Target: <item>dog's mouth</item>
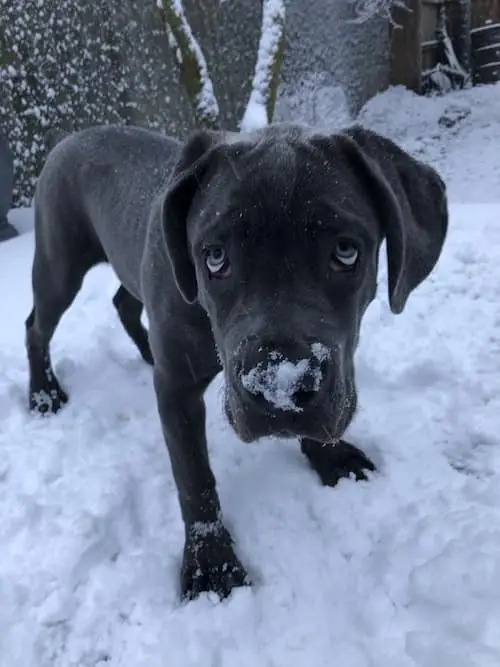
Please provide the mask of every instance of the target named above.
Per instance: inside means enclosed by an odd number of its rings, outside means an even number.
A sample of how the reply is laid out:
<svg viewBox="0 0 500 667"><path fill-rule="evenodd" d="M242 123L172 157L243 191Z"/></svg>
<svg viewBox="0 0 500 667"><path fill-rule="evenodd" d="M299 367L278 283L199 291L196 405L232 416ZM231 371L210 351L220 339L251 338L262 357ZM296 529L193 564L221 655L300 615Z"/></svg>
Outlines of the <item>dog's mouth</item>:
<svg viewBox="0 0 500 667"><path fill-rule="evenodd" d="M342 436L352 420L356 409L357 399L353 382L341 392L335 387L311 408L300 410L253 409L242 399L241 393L226 376L224 390L224 406L227 419L233 430L242 441L248 443L267 437L283 439L308 438L326 443L336 443Z"/></svg>

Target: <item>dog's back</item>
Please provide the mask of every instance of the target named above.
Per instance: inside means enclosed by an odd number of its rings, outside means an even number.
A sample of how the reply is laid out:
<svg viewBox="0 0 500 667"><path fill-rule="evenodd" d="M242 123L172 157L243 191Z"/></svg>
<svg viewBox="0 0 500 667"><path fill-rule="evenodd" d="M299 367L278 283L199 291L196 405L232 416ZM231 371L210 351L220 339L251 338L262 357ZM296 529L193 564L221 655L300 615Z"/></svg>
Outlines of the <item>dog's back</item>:
<svg viewBox="0 0 500 667"><path fill-rule="evenodd" d="M82 271L88 270L89 266L106 260L111 263L120 280L131 293L139 297L139 270L150 208L155 196L167 181L178 156L180 145L176 140L136 127L112 125L94 127L61 138L53 144L39 178L35 194L35 226L37 243L43 243L58 263L82 261Z"/></svg>

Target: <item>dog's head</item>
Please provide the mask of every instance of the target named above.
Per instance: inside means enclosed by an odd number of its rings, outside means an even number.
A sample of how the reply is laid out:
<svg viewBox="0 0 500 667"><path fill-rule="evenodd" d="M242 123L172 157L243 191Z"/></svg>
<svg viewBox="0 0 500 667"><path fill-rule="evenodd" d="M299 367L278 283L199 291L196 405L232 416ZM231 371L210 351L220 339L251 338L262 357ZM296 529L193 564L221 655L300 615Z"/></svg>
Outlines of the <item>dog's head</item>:
<svg viewBox="0 0 500 667"><path fill-rule="evenodd" d="M444 183L433 169L413 159L391 141L357 126L330 136L295 126L277 124L248 135L199 131L187 141L174 172L163 205L164 237L177 285L186 302L198 301L208 314L224 368L226 384L226 413L241 439L250 441L266 435L301 436L327 442L338 440L351 421L356 405L353 359L363 314L376 293L378 253L382 239L386 238L390 305L393 313L401 313L411 291L426 278L438 260L447 231L447 207Z"/></svg>

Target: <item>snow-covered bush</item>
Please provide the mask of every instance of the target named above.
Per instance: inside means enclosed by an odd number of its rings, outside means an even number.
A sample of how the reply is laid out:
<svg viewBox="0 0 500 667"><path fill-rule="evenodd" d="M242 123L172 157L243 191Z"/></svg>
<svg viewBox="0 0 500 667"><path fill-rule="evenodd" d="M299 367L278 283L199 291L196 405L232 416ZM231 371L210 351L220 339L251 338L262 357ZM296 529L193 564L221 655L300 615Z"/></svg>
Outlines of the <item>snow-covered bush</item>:
<svg viewBox="0 0 500 667"><path fill-rule="evenodd" d="M114 0L98 0L79 2L72 0L0 0L0 132L7 137L15 156L17 203L24 203L29 200L45 154L43 139L46 129L51 126L63 126L76 130L94 123L121 122L135 122L169 130L169 122L174 122L176 132L183 115L175 110L160 82L171 82L171 59L165 43L164 27L154 5Z"/></svg>
<svg viewBox="0 0 500 667"><path fill-rule="evenodd" d="M119 119L126 100L119 64L118 45L113 34L106 2L97 1L94 5L76 3L72 0L48 0L0 0L0 87L3 93L0 102L0 129L7 137L15 155L18 194L22 199L30 196L43 152L43 133L50 125L65 122L73 127L81 126L98 118L110 120ZM106 89L100 84L104 79L109 83Z"/></svg>

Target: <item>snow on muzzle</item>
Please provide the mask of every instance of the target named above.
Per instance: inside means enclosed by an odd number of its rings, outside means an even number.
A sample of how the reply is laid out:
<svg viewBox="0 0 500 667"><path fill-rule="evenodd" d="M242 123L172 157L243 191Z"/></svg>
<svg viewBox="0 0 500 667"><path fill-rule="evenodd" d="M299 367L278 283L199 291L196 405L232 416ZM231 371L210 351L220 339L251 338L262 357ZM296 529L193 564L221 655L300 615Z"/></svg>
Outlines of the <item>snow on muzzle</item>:
<svg viewBox="0 0 500 667"><path fill-rule="evenodd" d="M252 350L247 350L239 376L241 384L250 400L269 410L300 413L315 399L327 383L329 362L331 358L331 351L321 343L317 342L309 345L285 344L279 345L260 345Z"/></svg>

